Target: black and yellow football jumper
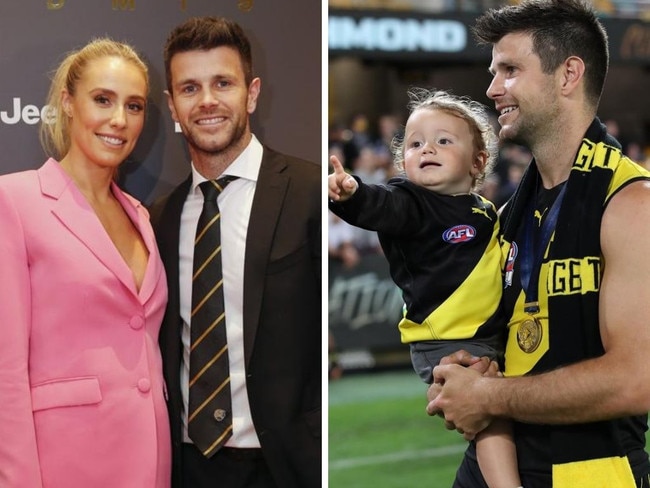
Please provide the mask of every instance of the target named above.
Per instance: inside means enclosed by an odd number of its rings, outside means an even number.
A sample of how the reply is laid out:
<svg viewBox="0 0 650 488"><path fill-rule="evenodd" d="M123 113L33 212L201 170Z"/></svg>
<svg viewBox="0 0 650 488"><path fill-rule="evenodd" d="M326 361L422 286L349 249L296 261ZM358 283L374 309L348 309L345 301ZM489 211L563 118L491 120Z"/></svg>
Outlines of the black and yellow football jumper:
<svg viewBox="0 0 650 488"><path fill-rule="evenodd" d="M359 188L350 199L342 203L330 202L329 207L334 213L352 225L376 232L389 265L391 277L401 291L405 305L404 316L399 325L402 342L411 344L426 341L448 341L471 340L479 343L483 341L502 349L505 320L501 312L500 302L502 290L501 271L501 253L498 240L499 223L493 204L477 194L466 194L453 196L441 195L415 184L404 178L393 178L384 185L365 185L358 177Z"/></svg>
<svg viewBox="0 0 650 488"><path fill-rule="evenodd" d="M650 179L650 173L622 155L619 144L606 133L604 126L596 119L589 128L577 155L569 177L553 235L543 257L538 282L541 332L532 348L521 336L520 328L527 318L524 308L525 295L520 281L521 255L524 239L524 222L528 219L540 227L560 187L543 191L535 163L530 165L519 188L502 213L503 236L502 243L504 255L514 257L514 262L506 263L506 287L504 291L504 305L509 319L505 376L517 376L544 372L565 365L604 354L599 331L598 306L600 283L603 269L600 242L601 219L609 201L617 192L631 182ZM578 425L536 425L515 423L515 433L522 484L526 487L589 488L596 486L624 488L635 487L639 479L649 473L648 456L644 450L647 415ZM534 207L529 205L529 198L537 198ZM526 215L533 209L534 217Z"/></svg>

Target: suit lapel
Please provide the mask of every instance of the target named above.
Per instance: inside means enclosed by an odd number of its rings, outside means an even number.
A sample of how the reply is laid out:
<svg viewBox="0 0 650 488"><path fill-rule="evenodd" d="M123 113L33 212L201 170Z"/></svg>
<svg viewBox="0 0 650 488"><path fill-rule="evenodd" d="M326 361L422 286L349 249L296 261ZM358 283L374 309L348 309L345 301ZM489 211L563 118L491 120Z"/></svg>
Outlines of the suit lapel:
<svg viewBox="0 0 650 488"><path fill-rule="evenodd" d="M122 258L88 202L71 180L54 160L50 160L38 170L42 194L55 200L52 206L52 212L72 234L76 236L95 256L100 262L116 276L121 283L135 295L138 295L131 271Z"/></svg>
<svg viewBox="0 0 650 488"><path fill-rule="evenodd" d="M168 308L176 317L180 316L179 293L179 232L181 220L181 213L191 185L191 175L161 202L157 202L151 210L151 216L158 245L168 278L169 300Z"/></svg>
<svg viewBox="0 0 650 488"><path fill-rule="evenodd" d="M121 191L117 184L113 182L112 189L114 194L138 230L145 244L149 253L145 275L142 282L139 293L140 300L144 303L149 299L154 292L158 284L163 267L159 259L156 258L157 254L155 238L151 228L148 216L141 203L129 195Z"/></svg>
<svg viewBox="0 0 650 488"><path fill-rule="evenodd" d="M244 277L244 340L245 362L249 364L259 322L266 274L275 231L282 208L289 181L288 177L282 173L286 166L280 155L264 147L264 152L252 206L247 235Z"/></svg>
<svg viewBox="0 0 650 488"><path fill-rule="evenodd" d="M150 210L152 223L167 276L168 294L168 301L164 319L160 331L159 339L164 358L163 366L169 393L169 403L170 413L172 417L180 418L182 407L180 368L182 355L180 305L179 282L179 234L182 209L191 185L191 174L188 179L173 190L170 195L155 203ZM172 433L175 440L181 443L181 422L172 422Z"/></svg>

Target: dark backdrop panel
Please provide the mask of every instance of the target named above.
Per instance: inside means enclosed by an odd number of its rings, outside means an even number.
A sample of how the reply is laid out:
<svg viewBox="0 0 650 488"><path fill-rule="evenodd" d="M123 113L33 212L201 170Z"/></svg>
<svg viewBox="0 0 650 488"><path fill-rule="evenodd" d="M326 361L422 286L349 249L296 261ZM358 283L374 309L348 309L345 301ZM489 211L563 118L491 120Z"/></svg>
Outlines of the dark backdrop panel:
<svg viewBox="0 0 650 488"><path fill-rule="evenodd" d="M277 150L319 162L322 156L321 141L322 17L320 0L275 0L271 1L235 0L31 0L0 2L0 174L39 167L46 159L38 140L38 113L42 110L49 85L49 77L65 53L82 45L92 38L105 35L132 43L148 62L150 68L151 90L146 127L131 160L123 166L121 179L124 187L137 198L148 203L174 186L188 174L189 162L181 134L175 133L164 95L163 45L170 30L188 17L199 15L216 15L230 17L241 24L251 39L255 74L262 79L262 92L252 122L253 130L260 140Z"/></svg>

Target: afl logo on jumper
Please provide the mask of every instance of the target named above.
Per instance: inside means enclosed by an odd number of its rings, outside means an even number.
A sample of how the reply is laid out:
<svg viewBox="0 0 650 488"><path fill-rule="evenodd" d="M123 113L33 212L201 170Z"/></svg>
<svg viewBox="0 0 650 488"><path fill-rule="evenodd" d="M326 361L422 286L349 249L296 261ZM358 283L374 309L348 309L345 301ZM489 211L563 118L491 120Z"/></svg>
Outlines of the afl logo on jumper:
<svg viewBox="0 0 650 488"><path fill-rule="evenodd" d="M469 225L462 224L454 226L446 230L442 235L443 240L447 242L452 244L465 242L472 240L476 236L476 232L475 228Z"/></svg>

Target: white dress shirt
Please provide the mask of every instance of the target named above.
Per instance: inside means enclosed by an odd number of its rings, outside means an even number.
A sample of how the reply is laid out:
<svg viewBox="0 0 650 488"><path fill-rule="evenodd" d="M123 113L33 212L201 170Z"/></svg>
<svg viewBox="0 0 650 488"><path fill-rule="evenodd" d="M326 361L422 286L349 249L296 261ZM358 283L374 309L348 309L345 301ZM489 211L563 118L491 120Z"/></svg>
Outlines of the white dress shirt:
<svg viewBox="0 0 650 488"><path fill-rule="evenodd" d="M254 135L248 146L221 176L230 175L240 177L230 183L218 197L218 204L221 214L222 265L224 281L224 296L231 385L233 421L233 434L226 444L230 447L246 448L261 447L253 425L247 393L243 337L243 280L247 232L251 209L262 158L263 148ZM190 320L194 242L197 224L203 205L203 195L198 185L207 180L196 171L192 162L192 184L181 214L179 250L179 271L180 309L183 326L182 332L183 358L181 366L181 389L184 407L183 420L183 437L185 442L191 442L187 434L187 420L189 385Z"/></svg>

